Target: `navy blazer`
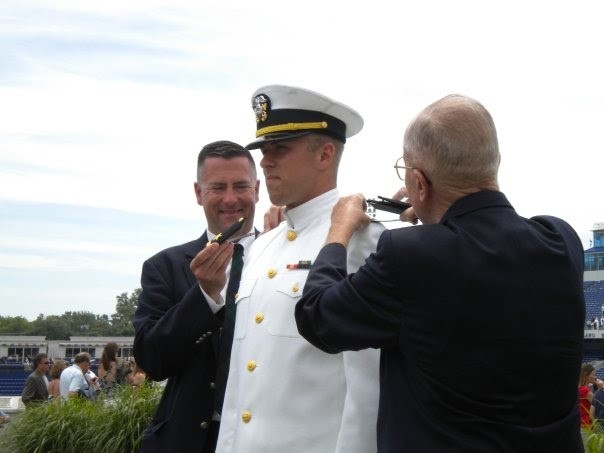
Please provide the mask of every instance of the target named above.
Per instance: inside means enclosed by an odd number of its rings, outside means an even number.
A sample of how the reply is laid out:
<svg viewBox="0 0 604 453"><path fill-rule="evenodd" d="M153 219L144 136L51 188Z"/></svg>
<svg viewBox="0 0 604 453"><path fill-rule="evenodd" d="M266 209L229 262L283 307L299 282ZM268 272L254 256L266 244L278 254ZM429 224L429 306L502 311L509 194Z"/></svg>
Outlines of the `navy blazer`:
<svg viewBox="0 0 604 453"><path fill-rule="evenodd" d="M161 251L143 263L141 282L142 288L133 322L135 329L134 352L137 362L152 380L168 380L156 413L142 438L141 452L162 452L173 451L181 453L202 451L207 438L214 409L214 384L218 346L218 330L221 325L220 312L213 314L189 266L192 259L206 244L208 234L204 233L199 239Z"/></svg>
<svg viewBox="0 0 604 453"><path fill-rule="evenodd" d="M381 348L381 388L378 424L378 448L380 452L582 452L576 391L581 361L585 310L583 291L583 248L578 236L567 223L548 215L526 219L518 215L501 192L483 191L463 197L451 206L438 224L388 230L382 234L376 251L354 275L346 276L346 249L338 244L329 244L322 249L309 273L303 296L296 306L296 320L301 334L315 346L329 353L367 348Z"/></svg>

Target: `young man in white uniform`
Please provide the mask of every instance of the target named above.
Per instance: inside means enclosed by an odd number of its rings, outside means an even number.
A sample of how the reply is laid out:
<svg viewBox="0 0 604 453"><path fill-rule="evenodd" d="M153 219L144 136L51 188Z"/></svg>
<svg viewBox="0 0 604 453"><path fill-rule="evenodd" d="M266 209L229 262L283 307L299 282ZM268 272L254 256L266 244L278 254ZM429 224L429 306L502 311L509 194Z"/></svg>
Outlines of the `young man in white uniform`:
<svg viewBox="0 0 604 453"><path fill-rule="evenodd" d="M302 293L308 272L327 235L332 208L338 200L337 173L346 138L358 133L364 124L361 116L351 108L317 93L301 88L274 85L261 88L254 93L252 100L257 122L257 140L249 145L248 149L260 148L263 156L261 162L271 203L285 207L285 222L258 238L247 253L237 301L237 312L229 375L217 448L218 453L256 452L267 453L301 452L308 453L370 453L376 451L376 427L379 381L379 352L372 350L331 355L322 352L305 341L298 333L294 317L294 308ZM376 224L353 237L348 254L348 272L354 272L374 249L384 227Z"/></svg>

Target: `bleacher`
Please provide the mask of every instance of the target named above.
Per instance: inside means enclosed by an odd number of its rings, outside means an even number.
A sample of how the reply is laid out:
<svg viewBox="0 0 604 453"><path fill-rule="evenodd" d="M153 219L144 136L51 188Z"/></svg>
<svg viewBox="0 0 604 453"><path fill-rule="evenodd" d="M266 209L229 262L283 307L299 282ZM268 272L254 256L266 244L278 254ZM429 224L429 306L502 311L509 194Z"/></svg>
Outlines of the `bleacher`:
<svg viewBox="0 0 604 453"><path fill-rule="evenodd" d="M14 396L21 395L27 376L33 371L30 369L25 369L23 364L2 364L0 367L0 396Z"/></svg>
<svg viewBox="0 0 604 453"><path fill-rule="evenodd" d="M588 281L584 283L584 292L586 308L586 320L592 320L597 317L599 320L603 315L602 307L604 304L604 281Z"/></svg>
<svg viewBox="0 0 604 453"><path fill-rule="evenodd" d="M25 382L26 378L5 378L0 380L0 396L10 396L21 395Z"/></svg>

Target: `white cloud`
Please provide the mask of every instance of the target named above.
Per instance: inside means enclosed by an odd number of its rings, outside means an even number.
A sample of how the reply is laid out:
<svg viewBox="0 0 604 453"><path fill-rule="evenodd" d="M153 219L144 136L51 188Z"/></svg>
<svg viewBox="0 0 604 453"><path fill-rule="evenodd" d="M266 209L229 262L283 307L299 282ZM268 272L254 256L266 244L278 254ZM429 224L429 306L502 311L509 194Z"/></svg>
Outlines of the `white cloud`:
<svg viewBox="0 0 604 453"><path fill-rule="evenodd" d="M161 248L191 239L202 232L203 222L192 191L197 153L205 143L222 138L245 143L253 138L254 127L249 97L258 86L277 82L305 86L327 94L356 108L365 117L365 129L348 142L339 177L341 193L362 192L368 195L391 195L400 185L391 166L401 153L403 132L409 120L425 105L453 91L480 99L491 112L498 127L502 154L500 186L522 215L553 214L568 220L588 246L592 223L604 220L600 182L604 160L600 132L604 109L604 70L600 62L602 5L598 1L510 2L496 4L470 0L356 4L342 1L305 3L297 6L276 1L213 3L186 1L85 2L60 0L44 5L28 0L0 4L0 100L0 201L86 206L162 216L145 220L159 225L162 219L182 219L190 231L168 224L163 234L151 232L149 223L121 224L108 232L76 219L49 227L50 214L26 219L41 232L0 221L0 261L21 270L60 267L96 270L103 280L109 267L130 276L139 271L140 261ZM64 291L65 300L99 299L97 290L86 292L74 287ZM104 300L131 288L116 289L122 282L105 286ZM134 232L147 241L116 240L114 234ZM14 298L20 291L2 284L1 298ZM269 205L266 191L262 188L260 213ZM84 230L67 241L60 231L68 232Z"/></svg>

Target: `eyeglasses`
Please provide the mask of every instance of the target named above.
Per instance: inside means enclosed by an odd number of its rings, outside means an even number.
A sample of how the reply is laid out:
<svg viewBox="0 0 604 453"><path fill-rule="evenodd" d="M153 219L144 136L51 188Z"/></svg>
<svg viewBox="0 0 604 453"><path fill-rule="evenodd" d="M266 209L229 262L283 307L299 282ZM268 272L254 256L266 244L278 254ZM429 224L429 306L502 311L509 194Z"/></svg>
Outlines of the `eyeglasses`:
<svg viewBox="0 0 604 453"><path fill-rule="evenodd" d="M400 157L395 163L394 167L400 180L404 182L405 180L405 171L408 170L417 170L421 172L426 180L426 182L430 185L432 184L430 179L428 177L424 171L417 167L400 165L399 164L403 159L403 157Z"/></svg>

